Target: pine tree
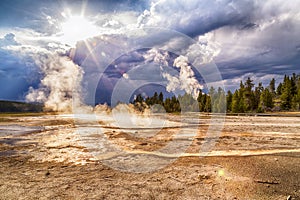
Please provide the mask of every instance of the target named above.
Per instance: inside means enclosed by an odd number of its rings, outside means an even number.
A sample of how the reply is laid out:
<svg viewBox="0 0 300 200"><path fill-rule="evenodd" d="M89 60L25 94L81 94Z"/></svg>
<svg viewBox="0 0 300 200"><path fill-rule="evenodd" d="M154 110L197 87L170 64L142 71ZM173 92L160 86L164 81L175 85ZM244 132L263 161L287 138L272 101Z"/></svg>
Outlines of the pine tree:
<svg viewBox="0 0 300 200"><path fill-rule="evenodd" d="M243 98L244 107L244 111L252 111L253 109L254 99L254 95L252 91L253 86L254 88L253 80L249 79L251 78L249 76L245 83L245 86L243 95L242 99Z"/></svg>
<svg viewBox="0 0 300 200"><path fill-rule="evenodd" d="M192 96L192 95L185 93L183 96L179 95L178 98L179 103L180 101L181 111L187 112L199 110L197 108L196 110L194 109L195 105L193 104L197 103L193 97Z"/></svg>
<svg viewBox="0 0 300 200"><path fill-rule="evenodd" d="M261 81L256 88L255 86L254 97L254 105L253 109L258 111L258 109L260 102L260 98L262 91L263 93L264 87L262 85Z"/></svg>
<svg viewBox="0 0 300 200"><path fill-rule="evenodd" d="M207 112L211 112L212 108L211 101L211 97L207 95L205 95L205 100L206 98L205 103L204 111Z"/></svg>
<svg viewBox="0 0 300 200"><path fill-rule="evenodd" d="M296 96L295 100L296 104L295 110L299 111L300 109L300 74L298 74L296 78L296 86L297 94L294 96Z"/></svg>
<svg viewBox="0 0 300 200"><path fill-rule="evenodd" d="M279 83L278 87L277 88L276 93L279 97L282 93L282 87L283 87L282 83Z"/></svg>
<svg viewBox="0 0 300 200"><path fill-rule="evenodd" d="M219 86L217 96L217 101L216 108L218 113L225 113L226 111L226 98L225 91L221 88Z"/></svg>
<svg viewBox="0 0 300 200"><path fill-rule="evenodd" d="M170 98L166 98L164 102L164 107L167 113L168 111L168 113L172 112L171 106L171 102Z"/></svg>
<svg viewBox="0 0 300 200"><path fill-rule="evenodd" d="M133 102L135 109L139 111L143 112L146 107L147 107L145 103L144 99L141 94L138 94Z"/></svg>
<svg viewBox="0 0 300 200"><path fill-rule="evenodd" d="M199 102L199 109L201 112L205 112L205 108L207 99L207 94L203 94L201 97L201 102Z"/></svg>
<svg viewBox="0 0 300 200"><path fill-rule="evenodd" d="M142 103L144 100L141 94L138 94L135 99L134 102L135 103Z"/></svg>
<svg viewBox="0 0 300 200"><path fill-rule="evenodd" d="M297 76L296 84L297 92L294 99L293 103L294 107L293 105L294 110L299 111L300 109L300 75Z"/></svg>
<svg viewBox="0 0 300 200"><path fill-rule="evenodd" d="M259 111L263 111L262 112L270 110L274 107L273 96L271 92L270 92L268 88L265 88L263 92L261 94L260 100Z"/></svg>
<svg viewBox="0 0 300 200"><path fill-rule="evenodd" d="M149 97L148 96L145 100L145 102L148 106L151 105L151 98Z"/></svg>
<svg viewBox="0 0 300 200"><path fill-rule="evenodd" d="M163 94L161 91L158 97L158 104L163 105L164 97L163 98Z"/></svg>
<svg viewBox="0 0 300 200"><path fill-rule="evenodd" d="M270 93L274 95L274 97L276 93L275 88L275 80L273 77L272 80L270 82L269 87Z"/></svg>
<svg viewBox="0 0 300 200"><path fill-rule="evenodd" d="M198 95L197 100L199 108L199 111L202 112L203 112L204 107L203 103L202 105L204 95L202 94L202 90L200 90Z"/></svg>
<svg viewBox="0 0 300 200"><path fill-rule="evenodd" d="M233 95L231 91L229 90L228 90L226 98L227 104L227 111L229 112L233 111L231 110L232 108L232 103Z"/></svg>
<svg viewBox="0 0 300 200"><path fill-rule="evenodd" d="M282 110L288 110L286 111L290 110L292 105L291 104L293 96L292 95L292 83L289 77L285 75L284 80L282 87L282 93L280 97L281 101L281 102L280 106Z"/></svg>
<svg viewBox="0 0 300 200"><path fill-rule="evenodd" d="M216 105L215 103L217 99L217 95L216 91L214 87L211 87L209 90L209 96L207 96L206 107L205 105L206 109L206 112L216 112Z"/></svg>
<svg viewBox="0 0 300 200"><path fill-rule="evenodd" d="M180 104L177 98L175 97L177 96L173 96L171 99L171 109L172 111L170 112L180 112L181 110Z"/></svg>
<svg viewBox="0 0 300 200"><path fill-rule="evenodd" d="M297 95L297 94L293 96L291 103L291 109L294 111L298 111L299 107L298 108L298 103L297 98L298 100Z"/></svg>
<svg viewBox="0 0 300 200"><path fill-rule="evenodd" d="M240 83L240 87L238 91L239 104L237 105L239 106L238 111L242 113L245 112L245 101L244 97L245 87L242 81Z"/></svg>
<svg viewBox="0 0 300 200"><path fill-rule="evenodd" d="M292 106L291 104L293 110L295 111L299 111L300 109L300 86L297 90L296 94L293 96L292 103L291 102Z"/></svg>
<svg viewBox="0 0 300 200"><path fill-rule="evenodd" d="M295 96L297 93L297 86L296 85L297 81L297 77L295 73L293 73L291 79L290 78L291 84L291 92L292 96Z"/></svg>
<svg viewBox="0 0 300 200"><path fill-rule="evenodd" d="M239 92L240 91L236 90L233 95L231 109L233 113L239 113L240 111L240 104L239 106L240 102Z"/></svg>
<svg viewBox="0 0 300 200"><path fill-rule="evenodd" d="M158 97L158 95L156 91L151 99L151 104L153 105L158 103L159 102Z"/></svg>

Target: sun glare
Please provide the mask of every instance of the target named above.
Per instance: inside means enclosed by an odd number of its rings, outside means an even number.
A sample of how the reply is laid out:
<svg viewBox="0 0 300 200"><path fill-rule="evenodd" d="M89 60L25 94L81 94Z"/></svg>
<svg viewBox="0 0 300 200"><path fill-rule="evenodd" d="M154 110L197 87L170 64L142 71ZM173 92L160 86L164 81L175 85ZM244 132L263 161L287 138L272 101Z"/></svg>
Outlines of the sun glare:
<svg viewBox="0 0 300 200"><path fill-rule="evenodd" d="M61 24L62 35L62 39L64 43L74 46L75 45L77 41L84 40L91 37L95 36L98 34L97 27L91 22L82 16L70 16L66 21Z"/></svg>

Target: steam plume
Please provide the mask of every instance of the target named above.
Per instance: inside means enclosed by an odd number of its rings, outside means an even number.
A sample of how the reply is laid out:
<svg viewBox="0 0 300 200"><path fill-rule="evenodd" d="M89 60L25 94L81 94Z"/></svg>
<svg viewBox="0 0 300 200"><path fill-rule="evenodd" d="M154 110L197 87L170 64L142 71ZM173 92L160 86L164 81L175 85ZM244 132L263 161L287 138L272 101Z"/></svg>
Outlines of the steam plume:
<svg viewBox="0 0 300 200"><path fill-rule="evenodd" d="M188 63L188 58L182 55L178 57L174 60L173 66L179 68L180 72L179 71L179 76L174 76L168 73L164 70L164 67L168 66L168 62L170 58L169 54L166 52L163 53L155 49L150 49L144 57L147 63L151 61L160 64L160 68L162 72L163 77L168 80L168 83L166 89L169 92L177 90L175 89L180 89L185 91L187 93L192 95L194 99L198 99L197 98L199 94L199 90L203 88L203 87L197 80L191 67Z"/></svg>
<svg viewBox="0 0 300 200"><path fill-rule="evenodd" d="M68 112L72 111L72 106L81 106L81 82L83 74L82 69L66 56L60 56L58 52L52 53L48 51L46 54L37 54L34 59L36 63L39 67L44 76L40 83L39 88L35 89L30 87L27 95L26 100L30 102L41 102L45 104L45 109L55 111L63 112Z"/></svg>
<svg viewBox="0 0 300 200"><path fill-rule="evenodd" d="M146 62L154 62L160 65L162 69L163 66L168 66L169 54L166 52L162 52L154 48L146 52L148 53L144 55L144 60L145 58Z"/></svg>
<svg viewBox="0 0 300 200"><path fill-rule="evenodd" d="M191 67L188 63L188 58L184 56L181 55L174 60L173 66L174 66L180 69L180 73L178 79L177 77L173 77L169 74L165 73L163 73L163 77L167 79L169 81L167 87L167 91L175 91L176 87L186 91L187 93L192 95L194 99L197 99L199 92L203 87L194 76L194 73Z"/></svg>

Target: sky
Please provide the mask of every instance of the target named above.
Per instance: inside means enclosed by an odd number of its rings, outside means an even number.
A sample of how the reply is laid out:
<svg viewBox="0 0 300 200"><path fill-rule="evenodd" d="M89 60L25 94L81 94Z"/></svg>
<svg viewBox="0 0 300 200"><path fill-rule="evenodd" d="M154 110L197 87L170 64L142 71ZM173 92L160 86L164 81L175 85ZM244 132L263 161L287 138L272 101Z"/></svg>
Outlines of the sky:
<svg viewBox="0 0 300 200"><path fill-rule="evenodd" d="M300 73L300 0L191 0L187 1L171 0L118 0L114 1L104 0L52 0L1 0L0 8L0 99L9 100L43 102L53 109L61 109L76 97L86 104L105 103L112 104L118 101L127 101L139 92L149 97L156 90L177 95L186 92L196 96L199 90L211 86L219 86L227 90L235 90L241 81L249 77L257 83L262 81L266 86L273 77L279 82L285 74Z"/></svg>

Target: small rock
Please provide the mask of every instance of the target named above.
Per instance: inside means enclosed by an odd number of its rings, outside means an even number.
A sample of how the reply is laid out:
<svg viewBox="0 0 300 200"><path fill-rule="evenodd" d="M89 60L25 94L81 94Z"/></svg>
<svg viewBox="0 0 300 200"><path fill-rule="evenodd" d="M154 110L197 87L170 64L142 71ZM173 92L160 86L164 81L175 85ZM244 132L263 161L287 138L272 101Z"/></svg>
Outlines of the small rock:
<svg viewBox="0 0 300 200"><path fill-rule="evenodd" d="M200 180L210 179L210 176L208 175L203 174L199 174L198 177Z"/></svg>
<svg viewBox="0 0 300 200"><path fill-rule="evenodd" d="M63 185L65 186L60 187L65 190L70 188L70 186L68 185Z"/></svg>
<svg viewBox="0 0 300 200"><path fill-rule="evenodd" d="M50 174L50 172L48 170L45 174L45 176L49 176Z"/></svg>
<svg viewBox="0 0 300 200"><path fill-rule="evenodd" d="M290 194L287 198L287 200L292 200L292 198Z"/></svg>

